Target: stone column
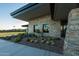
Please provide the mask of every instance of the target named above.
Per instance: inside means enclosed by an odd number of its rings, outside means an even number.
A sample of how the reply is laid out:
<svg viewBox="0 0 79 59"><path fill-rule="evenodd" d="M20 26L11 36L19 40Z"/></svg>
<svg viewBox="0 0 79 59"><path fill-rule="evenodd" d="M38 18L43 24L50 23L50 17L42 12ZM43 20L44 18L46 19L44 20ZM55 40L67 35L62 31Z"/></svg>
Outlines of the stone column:
<svg viewBox="0 0 79 59"><path fill-rule="evenodd" d="M64 48L64 55L75 55L73 56L78 55L79 55L79 8L75 8L77 9L72 9L69 14L68 18L68 22L66 34L66 37L64 43L65 41Z"/></svg>

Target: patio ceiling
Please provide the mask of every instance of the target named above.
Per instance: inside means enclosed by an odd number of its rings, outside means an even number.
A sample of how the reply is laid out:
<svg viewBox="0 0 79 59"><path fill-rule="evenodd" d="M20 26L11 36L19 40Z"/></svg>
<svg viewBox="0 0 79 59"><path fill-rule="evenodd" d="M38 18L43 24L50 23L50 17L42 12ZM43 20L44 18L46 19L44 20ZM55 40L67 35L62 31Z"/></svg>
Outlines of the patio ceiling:
<svg viewBox="0 0 79 59"><path fill-rule="evenodd" d="M75 8L79 8L79 4L77 3L56 3L55 6L54 10L54 14L53 18L57 20L67 20L68 19L68 15L71 10Z"/></svg>
<svg viewBox="0 0 79 59"><path fill-rule="evenodd" d="M28 21L40 16L48 14L50 14L50 8L49 4L45 3L47 4L41 3L40 4L34 3L30 4L32 3L28 4L15 11L11 13L11 16L15 17L14 18L26 21Z"/></svg>

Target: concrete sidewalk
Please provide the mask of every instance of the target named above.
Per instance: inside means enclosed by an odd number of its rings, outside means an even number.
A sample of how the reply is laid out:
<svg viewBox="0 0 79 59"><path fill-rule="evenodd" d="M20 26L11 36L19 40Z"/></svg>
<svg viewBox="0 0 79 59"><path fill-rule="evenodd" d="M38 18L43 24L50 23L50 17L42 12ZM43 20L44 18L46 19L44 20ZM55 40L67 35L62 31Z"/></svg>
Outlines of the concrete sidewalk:
<svg viewBox="0 0 79 59"><path fill-rule="evenodd" d="M3 40L0 39L0 56L61 56L61 54L59 54L45 50L42 50L40 49L27 46L15 43Z"/></svg>

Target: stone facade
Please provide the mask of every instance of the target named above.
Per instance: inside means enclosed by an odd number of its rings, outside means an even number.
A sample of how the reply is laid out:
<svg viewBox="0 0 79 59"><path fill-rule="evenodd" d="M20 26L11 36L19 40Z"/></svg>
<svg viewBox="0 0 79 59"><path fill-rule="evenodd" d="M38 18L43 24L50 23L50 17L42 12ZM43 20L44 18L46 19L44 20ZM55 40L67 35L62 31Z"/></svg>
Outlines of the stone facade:
<svg viewBox="0 0 79 59"><path fill-rule="evenodd" d="M68 24L67 28L65 41L64 48L64 54L67 55L79 55L79 8L75 9L72 9L70 13L69 14L68 20Z"/></svg>
<svg viewBox="0 0 79 59"><path fill-rule="evenodd" d="M33 25L37 24L41 27L39 27L41 31L42 29L42 25L44 24L48 24L49 28L49 33L44 33L45 37L46 35L49 36L60 37L61 31L60 21L55 21L51 19L51 15L44 15L46 16L41 16L37 18L33 19L32 18L29 22L29 33L34 33L33 29Z"/></svg>

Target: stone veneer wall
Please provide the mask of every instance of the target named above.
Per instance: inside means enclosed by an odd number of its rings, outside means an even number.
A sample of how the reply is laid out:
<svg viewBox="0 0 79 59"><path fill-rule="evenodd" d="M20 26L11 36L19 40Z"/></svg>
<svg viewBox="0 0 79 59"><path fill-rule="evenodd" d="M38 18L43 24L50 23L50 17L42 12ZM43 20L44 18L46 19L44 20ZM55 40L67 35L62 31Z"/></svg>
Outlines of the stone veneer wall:
<svg viewBox="0 0 79 59"><path fill-rule="evenodd" d="M48 24L49 26L49 33L46 33L43 35L47 36L45 35L49 36L60 37L61 31L60 33L61 30L60 21L55 21L51 19L51 15L44 15L46 16L42 16L35 19L31 19L29 22L29 33L33 33L33 25L38 24L40 25L40 29L42 29L42 25L44 24Z"/></svg>
<svg viewBox="0 0 79 59"><path fill-rule="evenodd" d="M72 9L70 13L69 12L68 23L66 35L64 47L64 55L79 55L79 8L75 9Z"/></svg>

